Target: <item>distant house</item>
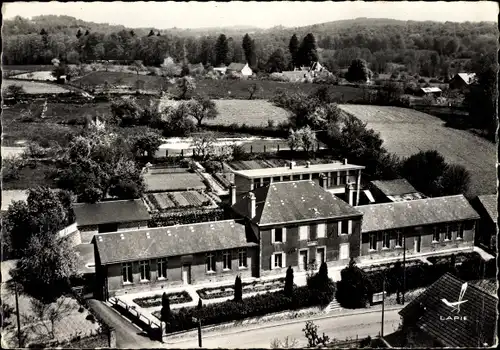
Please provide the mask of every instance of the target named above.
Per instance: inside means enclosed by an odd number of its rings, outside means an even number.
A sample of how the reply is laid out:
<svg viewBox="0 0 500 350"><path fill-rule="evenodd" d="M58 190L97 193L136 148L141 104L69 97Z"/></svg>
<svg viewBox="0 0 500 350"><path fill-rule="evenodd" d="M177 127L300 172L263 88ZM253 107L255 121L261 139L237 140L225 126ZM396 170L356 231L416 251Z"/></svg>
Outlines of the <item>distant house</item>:
<svg viewBox="0 0 500 350"><path fill-rule="evenodd" d="M217 73L218 73L222 75L225 75L228 68L229 67L223 66L221 67L217 67L212 69Z"/></svg>
<svg viewBox="0 0 500 350"><path fill-rule="evenodd" d="M436 87L422 87L424 88L420 88L418 94L420 96L424 96L428 95L437 96L435 97L441 96L442 92L442 91L440 88Z"/></svg>
<svg viewBox="0 0 500 350"><path fill-rule="evenodd" d="M413 200L426 198L426 196L419 192L405 179L397 179L393 180L379 180L371 181L370 184L369 189L377 203L394 202Z"/></svg>
<svg viewBox="0 0 500 350"><path fill-rule="evenodd" d="M235 192L232 192L232 208L237 218L243 218L256 237L260 240L260 277L284 273L287 267L291 266L301 271L306 271L312 267L318 268L324 262L331 266L341 266L346 265L351 257L356 259L359 255L360 240L361 213L350 205L337 197L315 182L310 180L303 181L292 181L271 183L248 192L237 202Z"/></svg>
<svg viewBox="0 0 500 350"><path fill-rule="evenodd" d="M496 239L498 215L498 198L496 194L491 195L481 195L472 200L471 204L479 214L481 218L478 224L476 232L476 244L482 248L494 254L496 253Z"/></svg>
<svg viewBox="0 0 500 350"><path fill-rule="evenodd" d="M208 283L218 281L233 281L236 275L246 278L258 276L259 262L258 245L253 237L248 237L245 226L232 220L224 220L166 227L148 228L96 235L93 240L95 251L96 280L99 287L97 296L104 299L129 292L174 285Z"/></svg>
<svg viewBox="0 0 500 350"><path fill-rule="evenodd" d="M249 66L247 62L246 64L240 63L236 63L232 62L227 68L226 74L236 73L245 76L251 76L253 73L252 69Z"/></svg>
<svg viewBox="0 0 500 350"><path fill-rule="evenodd" d="M135 228L142 228L146 227L151 217L146 206L141 199L124 200L101 202L91 204L89 203L78 203L72 204L76 219L77 227L81 234L82 238L82 243L89 243L94 235L100 233L104 233L120 231Z"/></svg>
<svg viewBox="0 0 500 350"><path fill-rule="evenodd" d="M464 90L468 88L471 84L475 83L477 78L475 73L457 73L449 82L449 86L450 90Z"/></svg>
<svg viewBox="0 0 500 350"><path fill-rule="evenodd" d="M445 250L455 249L460 250L472 250L474 245L475 227L477 221L480 217L463 195L420 199L416 200L377 204L354 207L363 214L362 229L361 257L365 260L402 256L404 247L406 247L406 255L415 257L424 254L430 254Z"/></svg>
<svg viewBox="0 0 500 350"><path fill-rule="evenodd" d="M392 347L403 348L413 347L420 348L446 347L453 348L465 348L494 347L496 342L497 326L496 322L498 301L495 290L495 296L470 283L465 283L451 274L447 273L430 286L421 294L399 312L402 318L402 326L400 339L404 339L401 344L391 343ZM459 305L453 304L462 301ZM387 339L392 337L388 334Z"/></svg>

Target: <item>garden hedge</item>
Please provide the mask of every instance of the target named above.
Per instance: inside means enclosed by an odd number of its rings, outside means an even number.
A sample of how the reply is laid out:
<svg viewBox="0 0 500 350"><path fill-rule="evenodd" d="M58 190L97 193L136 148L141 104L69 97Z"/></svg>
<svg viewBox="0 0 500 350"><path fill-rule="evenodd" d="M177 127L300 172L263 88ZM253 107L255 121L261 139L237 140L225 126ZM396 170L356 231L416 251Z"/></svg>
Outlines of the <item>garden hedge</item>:
<svg viewBox="0 0 500 350"><path fill-rule="evenodd" d="M262 316L267 314L303 308L318 306L325 306L333 300L333 293L328 293L309 288L305 286L295 288L293 296L290 298L285 296L284 291L263 294L250 297L244 299L240 302L229 300L225 302L205 305L200 311L196 308L183 308L176 312L172 313L172 317L167 328L167 332L176 332L191 329L197 326L193 321L193 317L201 317L203 325L211 325L240 320L245 318ZM153 315L159 317L159 312Z"/></svg>

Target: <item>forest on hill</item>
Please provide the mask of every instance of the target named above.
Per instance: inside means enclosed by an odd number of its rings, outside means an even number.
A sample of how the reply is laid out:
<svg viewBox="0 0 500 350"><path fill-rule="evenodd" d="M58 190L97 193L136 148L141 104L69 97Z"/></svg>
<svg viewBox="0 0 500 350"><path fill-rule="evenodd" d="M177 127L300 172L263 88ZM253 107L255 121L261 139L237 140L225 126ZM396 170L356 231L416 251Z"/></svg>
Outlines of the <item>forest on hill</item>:
<svg viewBox="0 0 500 350"><path fill-rule="evenodd" d="M494 53L497 47L498 29L495 23L486 22L470 23L398 21L389 19L372 19L362 18L324 23L295 28L275 27L266 30L249 27L186 29L127 28L123 26L92 23L65 16L40 16L30 19L18 17L3 22L3 64L48 64L56 57L69 63L88 62L98 60L141 60L146 65L159 66L168 55L178 62L201 63L207 66L249 61L255 71L268 71L270 62L280 61L284 67L291 68L293 60L289 49L292 35L296 34L300 43L311 32L319 60L332 72L346 68L353 59L361 58L367 61L372 71L380 73L390 73L396 69L426 76L448 76L462 70L471 70L470 62L473 57Z"/></svg>

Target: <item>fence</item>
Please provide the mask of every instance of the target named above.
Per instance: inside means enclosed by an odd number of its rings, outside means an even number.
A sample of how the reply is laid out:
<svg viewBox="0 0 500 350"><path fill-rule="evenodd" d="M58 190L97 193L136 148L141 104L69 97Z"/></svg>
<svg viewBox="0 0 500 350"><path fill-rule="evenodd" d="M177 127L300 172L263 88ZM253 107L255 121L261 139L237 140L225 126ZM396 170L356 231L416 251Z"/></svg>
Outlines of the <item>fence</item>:
<svg viewBox="0 0 500 350"><path fill-rule="evenodd" d="M142 314L137 310L133 307L129 306L129 305L116 297L109 298L109 302L119 311L126 314L126 315L131 316L132 320L135 323L151 335L157 335L158 330L161 330L161 325L159 321L154 321Z"/></svg>

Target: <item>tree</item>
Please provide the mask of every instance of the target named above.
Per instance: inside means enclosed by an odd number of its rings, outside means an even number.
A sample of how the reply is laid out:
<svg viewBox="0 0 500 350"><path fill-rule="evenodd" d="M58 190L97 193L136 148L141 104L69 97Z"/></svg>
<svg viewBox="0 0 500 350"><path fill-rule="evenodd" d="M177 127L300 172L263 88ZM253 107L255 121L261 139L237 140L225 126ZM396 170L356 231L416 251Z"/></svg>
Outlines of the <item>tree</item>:
<svg viewBox="0 0 500 350"><path fill-rule="evenodd" d="M145 156L149 159L152 159L162 143L161 137L155 131L145 130L133 136L132 136L130 141L131 145L131 149L136 157L140 157Z"/></svg>
<svg viewBox="0 0 500 350"><path fill-rule="evenodd" d="M196 85L193 78L186 76L183 77L176 80L176 95L177 99L182 100L184 100L188 98L189 94L190 94L196 89Z"/></svg>
<svg viewBox="0 0 500 350"><path fill-rule="evenodd" d="M453 164L451 165L447 165L445 169L441 178L440 186L442 195L454 195L463 194L467 193L469 187L470 179L470 174L464 166Z"/></svg>
<svg viewBox="0 0 500 350"><path fill-rule="evenodd" d="M287 69L286 68L287 66L284 54L282 49L277 49L272 53L267 62L267 69L269 73L280 72Z"/></svg>
<svg viewBox="0 0 500 350"><path fill-rule="evenodd" d="M304 332L304 334L308 341L308 346L311 347L316 347L319 345L326 346L328 343L330 339L329 338L324 332L322 336L318 336L318 326L316 325L311 321L307 321L305 327L302 331Z"/></svg>
<svg viewBox="0 0 500 350"><path fill-rule="evenodd" d="M303 146L302 143L303 141L300 133L299 132L292 129L290 129L289 132L288 140L288 144L290 148L290 150L294 151Z"/></svg>
<svg viewBox="0 0 500 350"><path fill-rule="evenodd" d="M138 76L139 74L139 73L146 70L145 66L144 65L141 60L136 60L130 67L131 70L135 71Z"/></svg>
<svg viewBox="0 0 500 350"><path fill-rule="evenodd" d="M238 276L240 275L236 276L234 288L234 301L239 302L243 301L242 300L242 282L240 276Z"/></svg>
<svg viewBox="0 0 500 350"><path fill-rule="evenodd" d="M151 29L148 35L148 37L154 36L155 34L153 30Z"/></svg>
<svg viewBox="0 0 500 350"><path fill-rule="evenodd" d="M170 303L168 295L164 292L162 295L162 307L160 312L161 322L164 322L166 326L167 331L168 330L170 325L172 314L171 315Z"/></svg>
<svg viewBox="0 0 500 350"><path fill-rule="evenodd" d="M371 77L371 73L367 66L366 60L357 58L352 61L345 76L348 81L353 82L364 82L368 81Z"/></svg>
<svg viewBox="0 0 500 350"><path fill-rule="evenodd" d="M242 46L244 53L246 62L248 63L250 67L255 68L256 61L255 44L253 40L251 38L247 32L243 38L242 42Z"/></svg>
<svg viewBox="0 0 500 350"><path fill-rule="evenodd" d="M297 347L298 343L297 339L286 336L283 341L280 341L280 340L276 338L272 341L270 345L271 349L291 349Z"/></svg>
<svg viewBox="0 0 500 350"><path fill-rule="evenodd" d="M24 255L17 263L15 268L11 272L13 280L21 286L24 293L31 296L44 303L52 303L65 293L69 291L70 285L70 279L79 275L78 270L78 256L68 240L59 238L55 233L57 231L45 231L37 235L31 237L29 241Z"/></svg>
<svg viewBox="0 0 500 350"><path fill-rule="evenodd" d="M79 28L76 35L77 39L81 39L79 38L83 35L80 29Z"/></svg>
<svg viewBox="0 0 500 350"><path fill-rule="evenodd" d="M224 34L220 34L215 45L215 57L216 55L215 64L218 66L229 63L228 60L228 51L229 53L228 41L225 35Z"/></svg>
<svg viewBox="0 0 500 350"><path fill-rule="evenodd" d="M60 323L64 318L70 315L75 308L67 298L61 297L51 303L46 303L36 299L31 299L31 308L33 315L27 317L29 323L34 323L39 325L41 323L47 334L51 339L55 339L56 324ZM40 327L31 327L30 332L39 333ZM39 321L43 320L43 322Z"/></svg>
<svg viewBox="0 0 500 350"><path fill-rule="evenodd" d="M393 289L395 289L396 293L397 293L396 298L396 302L400 304L400 293L402 292L403 284L403 270L401 262L397 260L393 267L389 270L388 277L389 282Z"/></svg>
<svg viewBox="0 0 500 350"><path fill-rule="evenodd" d="M128 99L120 98L112 101L111 106L111 111L114 121L118 122L120 126L124 127L135 126L140 124L141 116L141 109L135 99Z"/></svg>
<svg viewBox="0 0 500 350"><path fill-rule="evenodd" d="M290 40L289 45L289 51L291 55L292 58L291 65L292 70L300 65L298 58L299 46L299 41L296 35L297 34L293 34Z"/></svg>
<svg viewBox="0 0 500 350"><path fill-rule="evenodd" d="M305 66L310 67L313 63L318 61L318 56L316 42L314 35L312 33L308 33L304 38L299 48L298 52L297 57L299 64Z"/></svg>
<svg viewBox="0 0 500 350"><path fill-rule="evenodd" d="M293 295L294 277L293 270L291 266L289 266L286 273L285 284L284 288L284 292L286 296L290 297Z"/></svg>
<svg viewBox="0 0 500 350"><path fill-rule="evenodd" d="M336 298L342 307L349 308L365 308L370 298L370 294L371 286L364 271L357 267L353 259L352 258L347 267L341 270L341 280L337 282Z"/></svg>
<svg viewBox="0 0 500 350"><path fill-rule="evenodd" d="M44 36L48 35L47 31L43 28L42 27L40 34L40 35Z"/></svg>
<svg viewBox="0 0 500 350"><path fill-rule="evenodd" d="M59 81L61 80L61 77L67 75L68 71L68 67L63 63L62 63L55 65L55 66L51 74L54 77Z"/></svg>
<svg viewBox="0 0 500 350"><path fill-rule="evenodd" d="M298 131L299 134L302 141L301 144L305 152L308 153L313 149L317 141L315 132L308 126L308 125Z"/></svg>
<svg viewBox="0 0 500 350"><path fill-rule="evenodd" d="M248 88L248 92L250 93L249 98L249 100L253 100L252 99L254 95L254 94L260 91L262 91L262 87L258 84L256 83L252 83Z"/></svg>
<svg viewBox="0 0 500 350"><path fill-rule="evenodd" d="M6 88L6 95L16 100L17 101L24 93L25 95L25 90L23 86L21 85L13 84L15 85L8 85Z"/></svg>
<svg viewBox="0 0 500 350"><path fill-rule="evenodd" d="M216 139L212 133L202 133L204 134L194 137L192 145L194 148L197 157L202 161L206 161L214 155L215 151L215 145Z"/></svg>
<svg viewBox="0 0 500 350"><path fill-rule="evenodd" d="M163 136L186 136L196 129L196 127L192 119L192 112L189 103L183 102L176 106L169 106L165 108L163 112L164 116L163 123Z"/></svg>
<svg viewBox="0 0 500 350"><path fill-rule="evenodd" d="M214 102L204 95L199 95L195 97L195 99L190 101L191 114L197 121L199 128L202 124L202 120L211 120L216 118L218 114L217 108Z"/></svg>
<svg viewBox="0 0 500 350"><path fill-rule="evenodd" d="M441 178L447 166L443 156L434 150L429 151L421 151L404 160L401 171L404 178L406 178L418 191L430 196L437 196L441 193L440 186Z"/></svg>

